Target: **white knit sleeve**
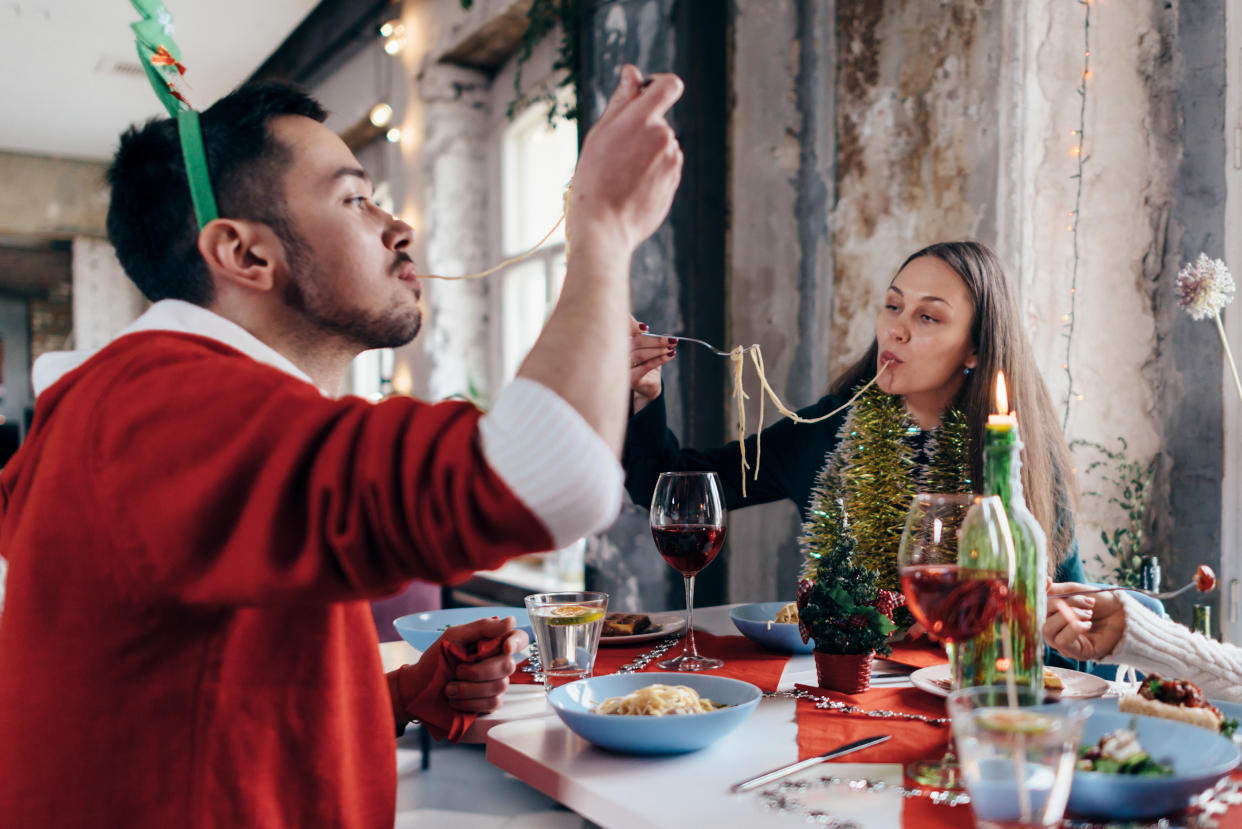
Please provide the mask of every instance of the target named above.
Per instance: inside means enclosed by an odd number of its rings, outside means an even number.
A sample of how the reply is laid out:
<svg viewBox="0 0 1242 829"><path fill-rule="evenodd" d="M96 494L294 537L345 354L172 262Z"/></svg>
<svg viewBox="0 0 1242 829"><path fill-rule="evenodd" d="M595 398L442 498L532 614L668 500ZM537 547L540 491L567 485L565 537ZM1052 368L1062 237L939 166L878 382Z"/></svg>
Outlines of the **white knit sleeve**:
<svg viewBox="0 0 1242 829"><path fill-rule="evenodd" d="M487 463L548 530L558 549L584 536L607 528L616 520L622 501L623 469L605 442L571 405L546 386L525 378L518 378L501 390L490 411L479 422L480 445Z"/></svg>
<svg viewBox="0 0 1242 829"><path fill-rule="evenodd" d="M1242 648L1210 639L1168 619L1160 618L1131 597L1121 593L1126 619L1126 629L1116 648L1104 661L1130 665L1145 673L1156 673L1168 678L1186 679L1200 686L1208 697L1230 701L1242 702Z"/></svg>

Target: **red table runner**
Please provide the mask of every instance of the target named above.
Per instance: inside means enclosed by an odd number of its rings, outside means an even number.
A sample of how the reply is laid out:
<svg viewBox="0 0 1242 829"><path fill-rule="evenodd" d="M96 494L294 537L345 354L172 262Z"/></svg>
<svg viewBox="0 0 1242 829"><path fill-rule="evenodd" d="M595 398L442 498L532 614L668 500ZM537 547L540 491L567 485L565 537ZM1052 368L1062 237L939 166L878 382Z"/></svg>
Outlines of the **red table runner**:
<svg viewBox="0 0 1242 829"><path fill-rule="evenodd" d="M710 675L728 677L749 682L768 692L777 690L780 678L791 655L772 652L739 635L719 636L696 629L695 636L698 652L703 655L722 659L726 663L720 668L710 671ZM656 643L651 641L637 645L599 647L594 672L595 676L611 674L653 648ZM510 679L513 684L533 684L533 675L522 671L523 663ZM680 655L683 646L680 640L659 659ZM648 664L641 672L660 672L655 660Z"/></svg>

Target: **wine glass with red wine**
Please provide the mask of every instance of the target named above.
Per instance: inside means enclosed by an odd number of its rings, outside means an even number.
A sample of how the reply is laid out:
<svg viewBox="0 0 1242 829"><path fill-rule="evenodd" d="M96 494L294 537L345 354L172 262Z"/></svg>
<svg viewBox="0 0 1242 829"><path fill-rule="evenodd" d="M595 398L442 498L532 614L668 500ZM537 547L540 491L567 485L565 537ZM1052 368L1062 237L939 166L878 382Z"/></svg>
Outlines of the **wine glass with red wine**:
<svg viewBox="0 0 1242 829"><path fill-rule="evenodd" d="M908 510L898 554L898 566L903 594L913 615L931 637L944 642L951 667L952 691L962 687L963 663L955 647L989 629L1007 609L1014 578L1014 547L1003 503L998 496L917 493ZM919 762L907 767L907 773L921 784L947 788L959 788L957 761L951 744L940 760Z"/></svg>
<svg viewBox="0 0 1242 829"><path fill-rule="evenodd" d="M693 622L694 577L715 558L722 546L725 534L725 514L721 482L715 472L668 472L660 474L653 496L650 514L650 525L657 549L668 564L683 574L686 594L686 630L683 653L679 656L657 662L659 668L675 671L699 671L717 668L724 664L722 660L699 655L695 644Z"/></svg>

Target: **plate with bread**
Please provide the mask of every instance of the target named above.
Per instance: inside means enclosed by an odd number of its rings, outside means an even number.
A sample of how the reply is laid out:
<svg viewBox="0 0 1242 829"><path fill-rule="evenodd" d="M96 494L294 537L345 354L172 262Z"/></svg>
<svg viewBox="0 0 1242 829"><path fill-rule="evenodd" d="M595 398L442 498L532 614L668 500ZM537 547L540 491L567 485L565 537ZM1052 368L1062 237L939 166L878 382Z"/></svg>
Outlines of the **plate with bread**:
<svg viewBox="0 0 1242 829"><path fill-rule="evenodd" d="M1095 675L1058 667L1044 667L1044 689L1062 699L1089 699L1101 697L1108 692L1110 687L1108 681ZM951 689L951 678L950 667L947 663L919 669L910 674L910 680L917 688L938 696L947 697Z"/></svg>
<svg viewBox="0 0 1242 829"><path fill-rule="evenodd" d="M641 613L610 612L606 614L600 638L600 646L638 644L666 636L679 634L685 628L685 614L678 612Z"/></svg>

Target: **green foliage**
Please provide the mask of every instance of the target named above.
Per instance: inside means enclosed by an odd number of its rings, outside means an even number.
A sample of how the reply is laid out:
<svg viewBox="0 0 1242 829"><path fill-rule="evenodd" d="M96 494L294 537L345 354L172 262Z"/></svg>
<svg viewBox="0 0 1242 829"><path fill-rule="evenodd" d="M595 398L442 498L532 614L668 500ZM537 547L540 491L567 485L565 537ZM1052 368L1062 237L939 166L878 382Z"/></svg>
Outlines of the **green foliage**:
<svg viewBox="0 0 1242 829"><path fill-rule="evenodd" d="M841 539L819 557L812 581L803 581L798 591L799 623L804 639L813 639L817 650L827 653L844 654L864 654L875 651L883 655L892 653L886 638L896 628L890 616L900 599L899 594L878 588L876 572L854 562L854 541L847 537Z"/></svg>
<svg viewBox="0 0 1242 829"><path fill-rule="evenodd" d="M1124 438L1117 437L1120 449L1114 451L1099 443L1081 440L1072 441L1071 446L1083 446L1094 450L1104 457L1092 461L1085 469L1085 475L1097 471L1101 480L1119 493L1106 496L1098 490L1084 490L1085 496L1101 499L1120 508L1125 516L1125 524L1110 531L1101 530L1101 538L1111 557L1107 561L1097 553L1094 560L1107 571L1111 565L1107 581L1123 586L1140 587L1143 563L1144 528L1148 497L1154 465L1154 459L1145 463L1128 458L1128 445Z"/></svg>
<svg viewBox="0 0 1242 829"><path fill-rule="evenodd" d="M506 110L510 119L530 105L546 101L552 104L548 117L549 124L553 126L559 118L575 122L579 117L579 109L576 102L581 80L581 47L580 30L582 14L582 0L534 0L527 14L527 25L516 54L516 69L514 81L515 97ZM522 87L522 67L530 58L536 46L558 23L562 30L557 60L553 64L553 70L566 72L559 83L551 89L545 85L531 95L524 94ZM573 92L574 103L562 103L556 94L559 88L566 88ZM475 0L460 0L463 10L470 10Z"/></svg>

